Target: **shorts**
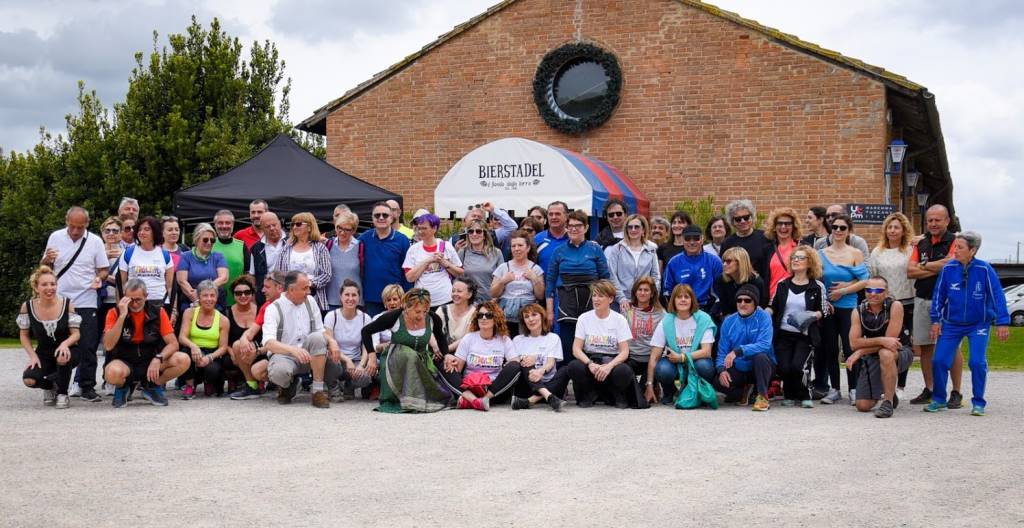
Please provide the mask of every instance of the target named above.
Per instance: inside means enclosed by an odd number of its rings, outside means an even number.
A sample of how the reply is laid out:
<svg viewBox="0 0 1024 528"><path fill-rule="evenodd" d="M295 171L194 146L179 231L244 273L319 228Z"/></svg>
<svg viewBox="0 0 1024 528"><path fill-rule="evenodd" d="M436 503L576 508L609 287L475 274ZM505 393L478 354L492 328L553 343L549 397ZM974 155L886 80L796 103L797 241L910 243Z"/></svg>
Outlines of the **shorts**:
<svg viewBox="0 0 1024 528"><path fill-rule="evenodd" d="M914 345L934 345L935 341L930 338L931 322L930 316L931 300L918 298L915 297L914 302L912 339Z"/></svg>
<svg viewBox="0 0 1024 528"><path fill-rule="evenodd" d="M860 374L857 381L856 390L857 400L878 400L882 399L883 389L880 361L877 355L873 354L860 359ZM914 356L910 347L902 346L897 354L897 372L901 373L907 371L913 362Z"/></svg>

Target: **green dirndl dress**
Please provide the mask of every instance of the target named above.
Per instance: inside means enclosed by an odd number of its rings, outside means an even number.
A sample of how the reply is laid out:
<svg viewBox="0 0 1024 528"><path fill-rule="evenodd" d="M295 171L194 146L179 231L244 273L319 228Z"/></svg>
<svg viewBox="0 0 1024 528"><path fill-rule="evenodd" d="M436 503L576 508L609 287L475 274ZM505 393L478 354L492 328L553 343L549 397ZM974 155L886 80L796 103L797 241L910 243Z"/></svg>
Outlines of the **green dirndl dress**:
<svg viewBox="0 0 1024 528"><path fill-rule="evenodd" d="M379 406L374 410L389 413L423 413L436 412L447 408L452 396L441 381L441 375L433 361L429 345L432 332L430 316L427 316L425 330L423 336L412 336L406 328L404 318L399 316L399 329L392 333L390 346L381 362L380 371L380 393Z"/></svg>

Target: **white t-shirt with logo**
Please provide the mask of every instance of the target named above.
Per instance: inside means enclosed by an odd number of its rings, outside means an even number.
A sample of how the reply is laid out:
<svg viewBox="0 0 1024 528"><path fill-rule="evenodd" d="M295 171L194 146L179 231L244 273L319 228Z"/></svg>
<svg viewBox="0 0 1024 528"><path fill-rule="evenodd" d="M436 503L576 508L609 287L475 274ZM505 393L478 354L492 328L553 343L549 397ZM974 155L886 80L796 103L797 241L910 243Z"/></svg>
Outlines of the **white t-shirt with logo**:
<svg viewBox="0 0 1024 528"><path fill-rule="evenodd" d="M541 336L534 336L518 335L513 339L513 343L516 353L520 358L533 355L536 359L533 370L544 369L547 359L553 358L557 361L561 361L563 357L561 342L557 334L550 332ZM542 382L549 382L554 376L556 369L552 369L542 377Z"/></svg>
<svg viewBox="0 0 1024 528"><path fill-rule="evenodd" d="M676 337L676 343L680 353L685 353L691 350L694 337L697 327L697 323L693 317L683 319L676 317L674 322ZM671 350L670 348L666 349L666 338L663 323L657 325L651 340L651 346L663 348L667 352ZM714 342L714 333L709 327L705 332L701 340L701 344Z"/></svg>
<svg viewBox="0 0 1024 528"><path fill-rule="evenodd" d="M584 339L584 351L587 355L614 356L619 352L619 343L632 339L632 335L627 321L624 316L611 310L607 317L602 319L597 316L596 311L592 310L579 315L574 337Z"/></svg>
<svg viewBox="0 0 1024 528"><path fill-rule="evenodd" d="M357 309L354 317L350 320L345 318L339 308L331 311L324 318L324 328L331 330L333 336L339 346L341 353L357 363L361 360L362 350L361 329L367 324L373 320L363 312Z"/></svg>
<svg viewBox="0 0 1024 528"><path fill-rule="evenodd" d="M166 294L166 271L174 265L169 256L165 256L163 248L155 247L150 250L145 250L136 244L125 250L119 263L118 270L127 272L128 280L136 278L140 279L145 283L147 292L147 300L163 300Z"/></svg>
<svg viewBox="0 0 1024 528"><path fill-rule="evenodd" d="M69 299L75 308L97 308L98 297L91 286L96 274L97 269L107 269L109 264L101 237L87 231L81 252L70 267L58 281L58 294ZM58 255L51 267L55 274L64 269L78 250L83 240L72 241L66 228L51 232L45 247L55 249Z"/></svg>
<svg viewBox="0 0 1024 528"><path fill-rule="evenodd" d="M504 364L509 361L515 360L518 356L511 340L506 335L489 339L483 339L478 332L472 332L465 335L460 342L455 355L466 362L465 373L482 372L486 373L492 381L496 378Z"/></svg>
<svg viewBox="0 0 1024 528"><path fill-rule="evenodd" d="M515 279L507 284L501 297L508 299L535 299L534 287L532 282L524 276L527 271L531 271L543 281L543 271L540 266L532 262L528 261L526 267L520 268L511 261L499 265L492 274L495 281L502 278L511 271L514 275Z"/></svg>
<svg viewBox="0 0 1024 528"><path fill-rule="evenodd" d="M452 280L447 270L437 261L428 265L415 283L415 287L426 289L431 295L431 306L435 307L451 302ZM421 241L411 246L407 252L402 266L403 270L410 270L425 260L434 258L432 254L443 251L445 258L455 266L461 267L462 263L453 245L439 239L435 241L435 245L428 248ZM373 266L374 262L367 265Z"/></svg>

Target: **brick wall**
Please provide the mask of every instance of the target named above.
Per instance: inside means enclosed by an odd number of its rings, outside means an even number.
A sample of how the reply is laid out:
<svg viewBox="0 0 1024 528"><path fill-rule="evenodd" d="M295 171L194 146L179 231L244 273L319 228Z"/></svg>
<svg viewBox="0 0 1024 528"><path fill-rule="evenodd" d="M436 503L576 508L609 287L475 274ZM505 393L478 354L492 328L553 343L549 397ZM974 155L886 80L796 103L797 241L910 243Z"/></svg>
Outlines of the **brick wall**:
<svg viewBox="0 0 1024 528"><path fill-rule="evenodd" d="M404 195L408 210L433 206L433 189L450 167L467 152L484 143L509 136L519 136L590 154L611 164L632 178L651 199L654 213L668 212L676 201L714 195L720 204L737 197L751 197L762 212L783 204L803 210L806 206L839 202L882 203L884 156L887 136L885 90L879 82L772 42L758 33L669 0L583 1L582 37L618 55L624 77L621 103L608 123L578 138L550 129L539 116L532 99L532 78L545 53L574 39L574 2L551 0L522 0L467 30L329 115L327 161L357 176ZM864 226L861 235L873 234L877 226Z"/></svg>

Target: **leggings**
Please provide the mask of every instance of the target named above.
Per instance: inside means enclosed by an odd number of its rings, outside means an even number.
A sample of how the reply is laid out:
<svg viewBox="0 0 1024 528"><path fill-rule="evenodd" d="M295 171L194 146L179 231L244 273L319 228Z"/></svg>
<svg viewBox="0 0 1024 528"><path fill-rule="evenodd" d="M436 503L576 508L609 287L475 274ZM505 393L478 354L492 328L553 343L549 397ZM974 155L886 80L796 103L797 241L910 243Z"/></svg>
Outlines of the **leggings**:
<svg viewBox="0 0 1024 528"><path fill-rule="evenodd" d="M811 374L812 350L809 337L803 334L779 329L774 337L774 350L778 365L778 371L783 383L783 395L786 400L807 400L811 399L808 386Z"/></svg>
<svg viewBox="0 0 1024 528"><path fill-rule="evenodd" d="M212 360L204 367L198 368L188 351L181 351L190 356L190 364L188 370L179 378L184 380L193 379L196 386L201 383L211 386L216 394L223 394L225 381L229 372L233 373L239 370L228 354ZM204 354L212 353L214 349L201 349Z"/></svg>
<svg viewBox="0 0 1024 528"><path fill-rule="evenodd" d="M606 402L612 403L617 398L626 398L627 390L634 381L633 369L625 362L615 366L603 382L599 382L584 363L574 359L568 366L568 374L573 383L574 391L577 402L589 400L594 401L600 396L604 397Z"/></svg>
<svg viewBox="0 0 1024 528"><path fill-rule="evenodd" d="M73 369L78 364L79 352L78 347L71 347L71 356L67 364L61 365L57 362L55 350L37 348L36 353L41 366L27 369L23 373L23 380L33 380L33 387L45 390L56 390L58 394L67 395Z"/></svg>
<svg viewBox="0 0 1024 528"><path fill-rule="evenodd" d="M494 398L500 400L499 396L503 396L506 392L516 386L521 376L521 372L522 368L518 361L511 361L504 364L498 374L488 387ZM464 374L463 372L446 372L442 370L442 376L447 386L455 394L460 394L465 390L461 387ZM517 396L521 394L517 392ZM528 397L529 393L525 395Z"/></svg>
<svg viewBox="0 0 1024 528"><path fill-rule="evenodd" d="M838 391L841 387L839 361L840 343L844 359L852 354L849 337L850 333L852 309L846 308L836 308L835 313L822 321L821 332L821 347L820 354L814 354L815 387L823 391L831 388ZM848 386L854 389L860 366L856 365L853 369L847 371Z"/></svg>

